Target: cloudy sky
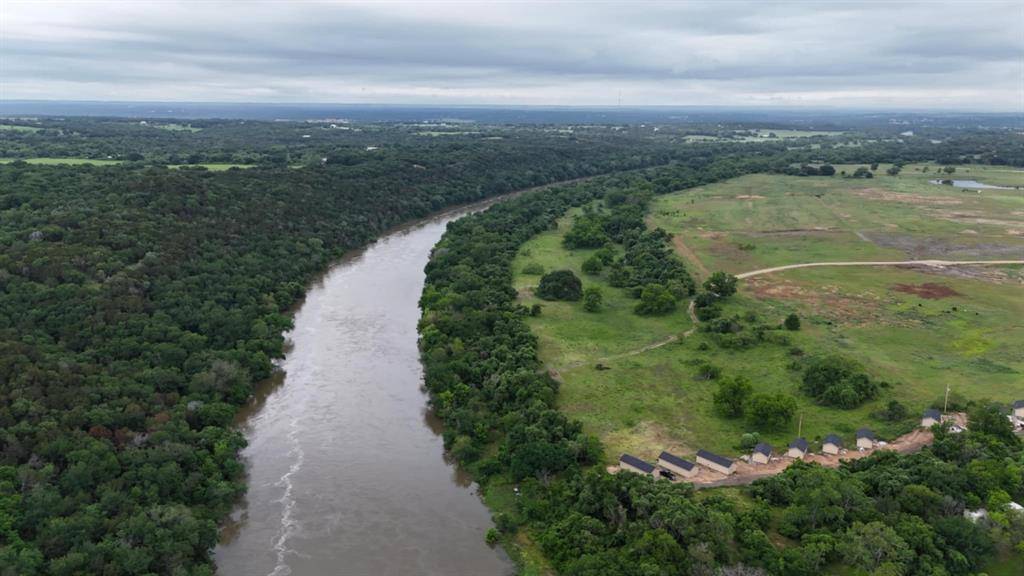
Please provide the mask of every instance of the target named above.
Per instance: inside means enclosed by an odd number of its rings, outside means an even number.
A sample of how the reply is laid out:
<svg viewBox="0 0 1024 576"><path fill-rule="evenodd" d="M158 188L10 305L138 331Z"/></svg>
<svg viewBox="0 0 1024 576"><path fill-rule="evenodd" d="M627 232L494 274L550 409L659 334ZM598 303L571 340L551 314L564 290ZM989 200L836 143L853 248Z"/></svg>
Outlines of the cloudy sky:
<svg viewBox="0 0 1024 576"><path fill-rule="evenodd" d="M944 3L840 2L471 2L161 1L141 0L101 1L3 0L0 4L0 99L152 100L169 101L599 105L637 105L797 105L929 109L1024 111L1024 1Z"/></svg>

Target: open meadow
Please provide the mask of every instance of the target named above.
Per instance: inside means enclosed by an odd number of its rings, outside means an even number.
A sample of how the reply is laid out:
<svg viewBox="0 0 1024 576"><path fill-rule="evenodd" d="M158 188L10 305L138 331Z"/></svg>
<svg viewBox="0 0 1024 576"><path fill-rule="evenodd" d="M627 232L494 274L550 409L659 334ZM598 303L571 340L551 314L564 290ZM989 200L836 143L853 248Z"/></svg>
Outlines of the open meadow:
<svg viewBox="0 0 1024 576"><path fill-rule="evenodd" d="M828 267L788 270L740 280L738 293L724 305L723 316L736 315L776 326L791 312L802 318L801 331L782 331L787 343L764 342L745 349L722 349L705 332L686 333L692 326L682 301L675 312L656 318L635 316L631 310L634 300L601 277L582 274L579 266L591 251L564 249L560 239L570 226L571 213L558 227L527 242L516 261L516 286L525 305L535 303L530 290L539 278L521 273L526 262L539 261L547 270L566 268L576 271L586 286L602 286L608 307L599 313L585 313L579 303L544 303L543 315L529 320L541 343L540 356L561 381L560 406L604 441L610 463L623 451L653 460L663 448L687 456L701 447L737 456L740 436L750 431L779 448L793 440L802 417L802 432L812 443L832 432L852 443L854 430L866 425L886 440L912 429L924 408L941 400L948 384L957 398L1010 401L1024 396L1024 272L1020 266L969 266L937 270L925 267ZM897 177L885 175L883 164L872 179L752 175L656 198L651 207L647 225L672 232L674 247L699 281L717 269L736 274L774 266L812 262L928 259L971 260L1024 259L1024 192L1017 190L973 190L929 183L938 167L908 166ZM859 361L873 378L890 383L876 399L850 411L817 405L798 390L801 375L794 359L834 352ZM783 392L797 399L799 416L782 429L768 430L747 419L725 419L714 411L712 397L718 384L703 377L707 363L719 368L722 376L746 376L756 392ZM1024 174L994 167L962 167L952 177L1008 186L1024 185ZM909 409L906 417L888 421L873 416L894 399ZM857 167L837 166L850 174Z"/></svg>

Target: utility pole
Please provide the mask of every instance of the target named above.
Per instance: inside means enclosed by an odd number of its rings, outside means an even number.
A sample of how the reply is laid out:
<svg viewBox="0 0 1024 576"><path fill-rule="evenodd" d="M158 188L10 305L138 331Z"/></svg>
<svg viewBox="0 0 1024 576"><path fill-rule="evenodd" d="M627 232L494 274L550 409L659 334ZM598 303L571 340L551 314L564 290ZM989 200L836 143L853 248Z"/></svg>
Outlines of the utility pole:
<svg viewBox="0 0 1024 576"><path fill-rule="evenodd" d="M943 413L944 415L947 411L948 407L948 402L950 391L950 385L947 383L946 391L945 396Z"/></svg>
<svg viewBox="0 0 1024 576"><path fill-rule="evenodd" d="M799 419L798 426L798 434L797 438L802 437L802 422L803 416L801 412Z"/></svg>

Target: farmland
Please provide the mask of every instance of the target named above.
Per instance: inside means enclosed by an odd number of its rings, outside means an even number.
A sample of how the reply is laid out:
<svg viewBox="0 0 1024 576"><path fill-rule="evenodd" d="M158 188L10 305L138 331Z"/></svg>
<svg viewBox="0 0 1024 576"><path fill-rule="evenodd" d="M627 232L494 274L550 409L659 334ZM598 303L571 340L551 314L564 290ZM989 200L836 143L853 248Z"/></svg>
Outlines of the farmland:
<svg viewBox="0 0 1024 576"><path fill-rule="evenodd" d="M699 447L733 454L743 432L760 432L761 439L782 446L796 435L798 423L770 432L745 419L721 419L712 408L715 381L701 380L702 366L710 362L725 376L746 376L757 392L782 392L796 397L804 435L813 440L833 432L852 440L853 430L868 424L883 438L892 438L913 426L921 410L941 398L948 384L956 397L1008 401L1024 395L1024 300L1021 296L1024 274L1019 266L926 268L811 268L774 273L741 281L739 293L724 306L723 316L738 315L776 326L791 312L803 319L801 331L786 333L787 345L765 343L743 350L721 349L701 331L685 336L692 325L683 308L663 317L639 317L630 312L634 301L601 277L583 275L579 267L590 251L563 249L560 239L570 225L571 213L554 229L527 242L516 261L516 287L524 304L536 303L530 291L539 278L521 273L524 264L535 261L547 269L574 269L587 286L601 286L607 307L597 314L585 314L578 303L544 303L543 313L530 322L540 340L540 357L561 381L560 406L606 443L609 462L622 451L653 459L663 448L690 455ZM929 183L939 166L906 166L898 176L887 176L883 164L872 179L754 175L660 197L652 204L647 225L671 231L678 252L698 278L716 270L738 273L773 266L807 262L922 259L985 260L1024 259L1024 196L1019 190L968 190ZM800 374L791 367L795 358L836 352L861 362L872 377L892 383L878 398L850 411L819 406L797 391ZM954 177L1007 186L1024 185L1024 174L997 167L961 167ZM910 410L907 418L884 422L871 415L895 399ZM855 166L836 166L837 171L853 172Z"/></svg>

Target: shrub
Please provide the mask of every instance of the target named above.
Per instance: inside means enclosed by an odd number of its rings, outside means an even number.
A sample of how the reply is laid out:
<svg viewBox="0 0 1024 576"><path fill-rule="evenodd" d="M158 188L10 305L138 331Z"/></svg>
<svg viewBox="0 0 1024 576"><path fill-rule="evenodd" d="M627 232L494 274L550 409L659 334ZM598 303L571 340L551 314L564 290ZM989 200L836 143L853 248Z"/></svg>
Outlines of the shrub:
<svg viewBox="0 0 1024 576"><path fill-rule="evenodd" d="M797 406L795 399L785 393L768 394L762 393L750 397L744 409L748 417L752 422L770 429L778 429L789 423L796 412Z"/></svg>
<svg viewBox="0 0 1024 576"><path fill-rule="evenodd" d="M544 274L544 267L540 264L536 262L529 262L522 268L522 273L528 275L540 275Z"/></svg>
<svg viewBox="0 0 1024 576"><path fill-rule="evenodd" d="M643 288L639 302L634 309L637 314L642 315L659 315L668 313L674 310L676 306L676 298L667 288L659 284L649 284Z"/></svg>
<svg viewBox="0 0 1024 576"><path fill-rule="evenodd" d="M715 380L721 375L721 369L715 365L705 360L701 360L697 365L697 380ZM706 346L703 350L707 350ZM698 349L702 349L699 346Z"/></svg>
<svg viewBox="0 0 1024 576"><path fill-rule="evenodd" d="M602 291L597 287L588 287L583 294L583 307L586 312L597 312L602 308L603 302L603 298Z"/></svg>
<svg viewBox="0 0 1024 576"><path fill-rule="evenodd" d="M736 292L737 282L737 278L722 271L714 272L704 283L703 287L706 292L710 293L719 299L727 298Z"/></svg>
<svg viewBox="0 0 1024 576"><path fill-rule="evenodd" d="M713 394L713 402L716 410L722 415L729 418L734 418L742 416L753 389L749 381L740 375L720 380L717 391Z"/></svg>
<svg viewBox="0 0 1024 576"><path fill-rule="evenodd" d="M559 270L548 273L542 276L538 287L535 294L542 299L549 300L579 301L582 296L582 284L579 278L570 270Z"/></svg>
<svg viewBox="0 0 1024 576"><path fill-rule="evenodd" d="M784 323L784 327L788 330L792 331L796 331L800 330L801 326L801 322L799 317L795 313L791 313L785 318Z"/></svg>
<svg viewBox="0 0 1024 576"><path fill-rule="evenodd" d="M877 396L879 385L871 380L858 363L850 359L836 355L829 355L811 359L805 369L800 389L820 404L848 409L853 408Z"/></svg>
<svg viewBox="0 0 1024 576"><path fill-rule="evenodd" d="M585 260L582 265L582 271L587 274L594 275L600 274L604 267L604 262L595 254Z"/></svg>

